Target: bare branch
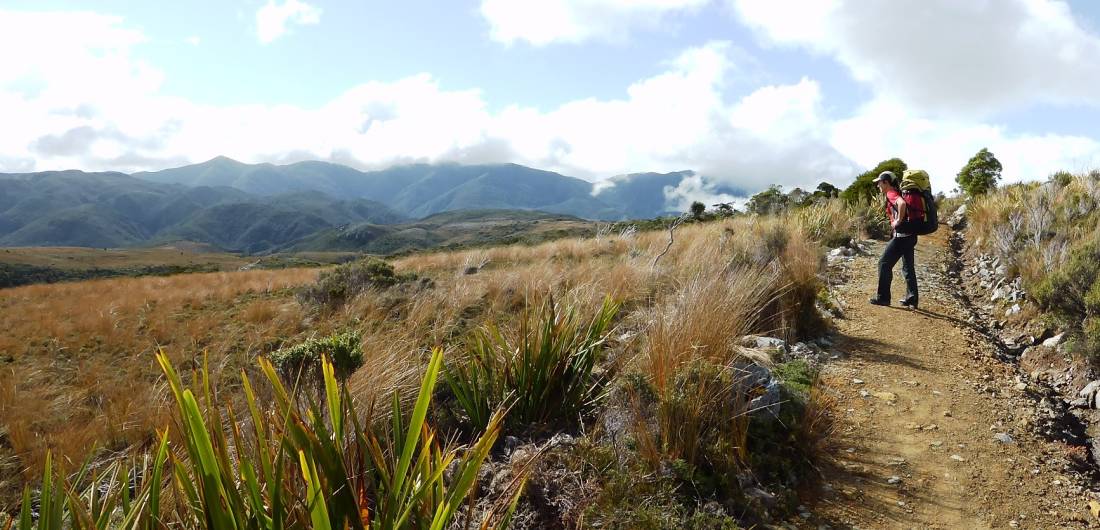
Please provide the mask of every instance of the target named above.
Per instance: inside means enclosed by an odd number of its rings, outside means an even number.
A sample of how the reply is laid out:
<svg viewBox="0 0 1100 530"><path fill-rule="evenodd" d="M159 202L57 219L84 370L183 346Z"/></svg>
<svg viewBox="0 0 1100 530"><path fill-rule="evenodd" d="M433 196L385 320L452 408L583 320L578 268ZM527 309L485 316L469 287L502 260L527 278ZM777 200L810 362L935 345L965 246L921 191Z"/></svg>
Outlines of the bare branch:
<svg viewBox="0 0 1100 530"><path fill-rule="evenodd" d="M688 218L688 213L675 218L668 226L669 234L669 241L664 250L654 258L652 265L655 268L660 258L664 256L670 249L674 242L674 230Z"/></svg>

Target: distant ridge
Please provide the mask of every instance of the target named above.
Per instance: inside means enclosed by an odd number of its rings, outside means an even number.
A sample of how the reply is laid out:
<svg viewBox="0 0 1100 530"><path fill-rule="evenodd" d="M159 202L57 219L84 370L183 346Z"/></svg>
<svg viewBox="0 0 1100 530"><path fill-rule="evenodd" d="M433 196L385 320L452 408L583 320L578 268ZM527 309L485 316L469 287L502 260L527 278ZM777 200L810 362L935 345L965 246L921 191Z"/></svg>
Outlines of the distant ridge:
<svg viewBox="0 0 1100 530"><path fill-rule="evenodd" d="M224 157L217 157L207 162L154 172L134 173L135 177L156 182L181 184L191 186L226 186L259 196L307 190L318 191L337 197L354 197L378 201L411 218L420 218L440 212L470 209L524 209L566 214L588 219L619 220L633 218L650 218L674 211L667 203L665 189L678 187L684 179L695 174L690 171L667 173L643 173L615 176L598 187L585 180L515 164L462 165L453 163L403 165L375 171L361 171L342 165L317 161L300 162L286 165L246 164ZM743 190L723 187L716 192L744 196Z"/></svg>
<svg viewBox="0 0 1100 530"><path fill-rule="evenodd" d="M0 174L0 246L53 246L126 247L192 241L231 251L257 253L293 248L314 250L424 247L433 237L454 240L456 235L449 225L431 217L447 212L475 212L481 224L490 211L506 211L512 223L532 221L522 212L540 212L579 219L616 220L650 218L671 212L666 191L677 188L694 172L648 173L615 176L597 187L585 180L514 164L469 165L449 164L410 164L377 171L363 171L330 162L308 161L284 165L243 163L223 156L205 162L166 170L128 175L116 172L53 171L21 174ZM389 235L392 245L367 240L369 234L387 232L384 226L410 222L416 218L447 233L421 239ZM740 195L739 190L722 188L716 192ZM508 230L493 230L505 238Z"/></svg>
<svg viewBox="0 0 1100 530"><path fill-rule="evenodd" d="M262 252L332 226L366 222L384 224L405 221L404 217L383 204L363 199L339 200L317 192L300 192L267 197L258 197L231 187L187 186L149 182L119 173L85 173L78 170L24 174L0 174L0 246L52 246L127 247L183 240L211 244L230 251Z"/></svg>

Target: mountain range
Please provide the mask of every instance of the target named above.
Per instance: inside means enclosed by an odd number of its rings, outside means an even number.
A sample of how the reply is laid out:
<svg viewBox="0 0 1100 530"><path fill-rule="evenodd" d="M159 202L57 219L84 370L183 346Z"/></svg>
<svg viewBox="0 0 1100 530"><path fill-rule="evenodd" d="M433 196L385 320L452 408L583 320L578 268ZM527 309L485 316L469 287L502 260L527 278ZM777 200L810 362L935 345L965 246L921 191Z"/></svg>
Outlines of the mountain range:
<svg viewBox="0 0 1100 530"><path fill-rule="evenodd" d="M382 226L411 222L445 212L479 211L483 218L490 210L510 210L515 218L519 210L547 212L585 219L615 220L656 217L671 212L666 201L666 189L676 187L693 172L631 174L613 177L597 187L585 180L514 164L474 165L444 164L414 164L367 172L329 162L309 161L285 165L246 164L221 156L206 162L154 172L135 173L64 171L0 175L0 246L72 246L115 247L142 246L184 240L206 243L231 251L258 253L294 247L322 249L327 245L347 249L350 234L380 233ZM743 196L739 190L721 188L716 192Z"/></svg>

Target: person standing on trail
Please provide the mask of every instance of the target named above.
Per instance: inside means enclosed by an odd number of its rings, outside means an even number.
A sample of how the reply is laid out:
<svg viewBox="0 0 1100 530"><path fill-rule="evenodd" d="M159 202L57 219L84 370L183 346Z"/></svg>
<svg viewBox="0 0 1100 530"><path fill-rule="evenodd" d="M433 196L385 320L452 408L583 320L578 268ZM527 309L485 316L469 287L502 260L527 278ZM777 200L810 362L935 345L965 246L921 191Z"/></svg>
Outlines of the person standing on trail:
<svg viewBox="0 0 1100 530"><path fill-rule="evenodd" d="M894 184L896 177L891 171L884 171L873 181L886 197L886 214L892 228L893 236L887 245L879 262L879 272L877 292L876 296L870 299L870 304L888 306L891 302L891 286L894 266L900 258L902 261L902 270L906 283L907 293L900 303L905 307L916 309L918 304L918 287L915 266L915 248L918 238L916 232L911 230L908 223L910 208L905 197L898 190Z"/></svg>

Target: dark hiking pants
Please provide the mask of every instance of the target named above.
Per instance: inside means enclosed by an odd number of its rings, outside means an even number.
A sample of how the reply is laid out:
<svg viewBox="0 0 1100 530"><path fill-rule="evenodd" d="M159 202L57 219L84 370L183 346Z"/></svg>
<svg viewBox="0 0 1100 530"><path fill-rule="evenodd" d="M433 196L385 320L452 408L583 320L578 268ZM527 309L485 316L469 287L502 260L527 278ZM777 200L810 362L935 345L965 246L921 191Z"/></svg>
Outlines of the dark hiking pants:
<svg viewBox="0 0 1100 530"><path fill-rule="evenodd" d="M906 300L918 299L918 288L915 267L915 247L918 239L916 235L902 237L894 237L888 243L879 262L879 274L877 295L879 300L890 301L891 297L891 286L894 267L899 259L902 260L902 269L907 289Z"/></svg>

